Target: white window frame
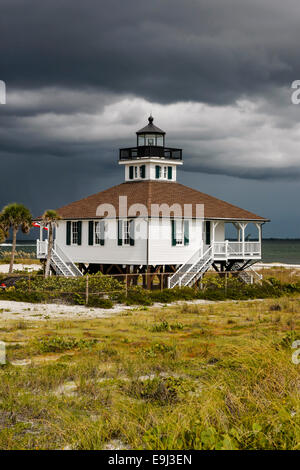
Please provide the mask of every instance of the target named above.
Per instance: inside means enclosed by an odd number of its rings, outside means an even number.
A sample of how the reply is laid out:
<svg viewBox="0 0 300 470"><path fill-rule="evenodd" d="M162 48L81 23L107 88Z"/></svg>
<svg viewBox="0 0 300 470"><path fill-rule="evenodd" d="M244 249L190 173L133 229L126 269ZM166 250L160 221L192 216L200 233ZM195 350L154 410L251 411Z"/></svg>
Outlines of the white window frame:
<svg viewBox="0 0 300 470"><path fill-rule="evenodd" d="M97 246L101 245L101 223L103 223L104 225L104 235L106 229L105 225L104 221L95 221L94 226L94 245L98 245ZM99 226L99 230L98 228Z"/></svg>
<svg viewBox="0 0 300 470"><path fill-rule="evenodd" d="M72 221L71 224L71 245L78 245L78 237L79 233L78 226L78 221Z"/></svg>
<svg viewBox="0 0 300 470"><path fill-rule="evenodd" d="M161 179L162 177L162 166L160 165L155 165L155 179ZM159 174L157 178L156 176L156 167L160 168L159 169Z"/></svg>
<svg viewBox="0 0 300 470"><path fill-rule="evenodd" d="M122 246L130 246L130 220L128 219L124 220L123 219L122 234Z"/></svg>
<svg viewBox="0 0 300 470"><path fill-rule="evenodd" d="M184 222L182 221L177 220L175 223L175 236L176 246L184 246Z"/></svg>

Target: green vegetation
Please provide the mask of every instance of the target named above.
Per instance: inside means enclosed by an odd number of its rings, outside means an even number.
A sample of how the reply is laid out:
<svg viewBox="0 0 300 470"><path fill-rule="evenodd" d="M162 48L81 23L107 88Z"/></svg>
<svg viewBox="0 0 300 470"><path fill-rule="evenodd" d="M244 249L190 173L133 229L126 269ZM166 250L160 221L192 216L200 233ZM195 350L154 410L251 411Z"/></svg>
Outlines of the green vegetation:
<svg viewBox="0 0 300 470"><path fill-rule="evenodd" d="M273 276L266 276L262 282L251 285L244 284L240 279L233 276L226 279L213 273L206 274L202 282L202 289L195 287L191 288L187 287L149 291L139 286L126 288L124 283L119 281L114 276L105 276L100 273L88 276L88 296L86 295L87 287L87 277L75 278L67 278L52 276L46 279L40 275L33 274L29 276L25 274L20 277L0 275L0 282L6 283L9 288L0 292L0 300L10 300L36 302L50 302L86 305L93 307L111 308L114 302L130 305L138 305L149 306L157 302L165 304L177 301L187 301L199 299L214 300L240 300L274 298L279 298L283 296L293 296L300 293L300 279L289 279L289 282L282 282Z"/></svg>
<svg viewBox="0 0 300 470"><path fill-rule="evenodd" d="M32 221L32 216L29 210L22 204L15 203L11 203L3 208L2 212L0 214L0 225L4 233L7 234L11 228L12 232L12 246L11 257L10 262L9 273L13 273L13 268L14 260L16 252L16 244L18 231L21 229L22 233L27 234L30 232Z"/></svg>
<svg viewBox="0 0 300 470"><path fill-rule="evenodd" d="M0 292L0 300L7 300L26 301L35 303L38 302L49 302L66 303L78 305L86 305L86 277L76 278L68 278L53 276L46 278L34 274L29 277L25 276L17 277L13 278L13 285L10 285L10 278L6 275L0 276L0 282L7 282L8 289ZM117 300L124 291L124 285L112 277L104 276L100 273L89 277L89 296L87 305L92 307L111 308L113 305L112 300Z"/></svg>
<svg viewBox="0 0 300 470"><path fill-rule="evenodd" d="M294 296L258 301L236 301L207 304L192 303L158 308L133 308L114 317L90 320L38 321L13 321L0 319L0 339L7 344L8 363L0 368L0 449L102 449L117 438L125 448L143 449L300 449L300 422L299 365L293 364L291 343L300 337L300 296Z"/></svg>
<svg viewBox="0 0 300 470"><path fill-rule="evenodd" d="M1 226L1 220L0 222L0 244L4 243L7 238L8 234L7 231L5 231L4 227Z"/></svg>
<svg viewBox="0 0 300 470"><path fill-rule="evenodd" d="M15 257L14 264L24 264L28 265L35 264L39 264L40 266L40 260L36 259L36 255L35 253L30 246L26 247L18 247L17 245L16 249L16 253ZM6 248L2 247L0 247L0 264L8 264L10 263L11 255L11 251Z"/></svg>

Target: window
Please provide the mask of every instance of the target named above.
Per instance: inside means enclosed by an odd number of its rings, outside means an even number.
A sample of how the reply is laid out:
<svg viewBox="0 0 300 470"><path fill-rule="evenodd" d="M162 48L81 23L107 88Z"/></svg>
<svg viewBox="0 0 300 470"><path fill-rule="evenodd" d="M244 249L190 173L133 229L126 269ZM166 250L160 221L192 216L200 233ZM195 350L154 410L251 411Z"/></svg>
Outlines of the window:
<svg viewBox="0 0 300 470"><path fill-rule="evenodd" d="M82 239L82 221L67 221L66 226L66 245L81 245Z"/></svg>
<svg viewBox="0 0 300 470"><path fill-rule="evenodd" d="M179 221L176 221L175 227L176 227L175 233L175 237L176 245L183 245L184 241L184 235L183 226L183 222Z"/></svg>
<svg viewBox="0 0 300 470"><path fill-rule="evenodd" d="M151 146L151 145L155 145L156 140L156 136L154 135L146 135L146 145Z"/></svg>
<svg viewBox="0 0 300 470"><path fill-rule="evenodd" d="M118 245L120 246L124 245L125 246L134 246L135 243L134 240L135 222L132 218L132 220L118 220Z"/></svg>
<svg viewBox="0 0 300 470"><path fill-rule="evenodd" d="M143 135L139 135L138 138L138 146L144 146L145 144L145 136Z"/></svg>
<svg viewBox="0 0 300 470"><path fill-rule="evenodd" d="M126 245L130 245L130 221L126 220L127 221L123 221L123 244Z"/></svg>
<svg viewBox="0 0 300 470"><path fill-rule="evenodd" d="M79 238L78 222L72 222L72 230L71 234L72 236L71 241L72 239L72 244L78 244Z"/></svg>
<svg viewBox="0 0 300 470"><path fill-rule="evenodd" d="M134 168L134 177L137 178L138 176L138 168L136 165Z"/></svg>
<svg viewBox="0 0 300 470"><path fill-rule="evenodd" d="M94 226L95 236L95 244L98 245L103 245L104 239L104 234L105 228L104 221L98 221L100 222L95 222Z"/></svg>
<svg viewBox="0 0 300 470"><path fill-rule="evenodd" d="M164 166L164 178L167 178L167 168L168 167Z"/></svg>
<svg viewBox="0 0 300 470"><path fill-rule="evenodd" d="M161 167L158 165L156 165L155 169L156 175L156 179L159 179L161 176Z"/></svg>
<svg viewBox="0 0 300 470"><path fill-rule="evenodd" d="M173 220L171 221L172 225L172 246L185 246L189 245L189 221L187 220Z"/></svg>
<svg viewBox="0 0 300 470"><path fill-rule="evenodd" d="M146 169L145 165L141 165L139 168L140 172L140 178L144 178L143 179L145 178L145 173Z"/></svg>
<svg viewBox="0 0 300 470"><path fill-rule="evenodd" d="M156 145L159 146L163 146L163 136L157 135L157 140Z"/></svg>

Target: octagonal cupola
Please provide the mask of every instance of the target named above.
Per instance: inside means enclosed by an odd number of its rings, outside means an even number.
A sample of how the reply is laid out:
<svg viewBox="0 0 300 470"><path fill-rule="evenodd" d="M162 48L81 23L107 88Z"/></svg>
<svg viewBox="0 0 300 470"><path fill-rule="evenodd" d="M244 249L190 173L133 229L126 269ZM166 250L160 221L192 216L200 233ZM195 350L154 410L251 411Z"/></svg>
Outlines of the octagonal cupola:
<svg viewBox="0 0 300 470"><path fill-rule="evenodd" d="M146 180L158 180L171 182L176 180L177 166L182 164L182 149L165 147L165 137L166 133L160 128L153 124L154 119L151 114L148 119L148 124L140 130L136 132L137 138L137 146L133 147L120 149L119 160L119 164L125 165L125 181Z"/></svg>
<svg viewBox="0 0 300 470"><path fill-rule="evenodd" d="M138 131L137 132L137 147L148 146L152 146L165 147L165 132L153 124L154 119L151 114L148 119L148 125Z"/></svg>

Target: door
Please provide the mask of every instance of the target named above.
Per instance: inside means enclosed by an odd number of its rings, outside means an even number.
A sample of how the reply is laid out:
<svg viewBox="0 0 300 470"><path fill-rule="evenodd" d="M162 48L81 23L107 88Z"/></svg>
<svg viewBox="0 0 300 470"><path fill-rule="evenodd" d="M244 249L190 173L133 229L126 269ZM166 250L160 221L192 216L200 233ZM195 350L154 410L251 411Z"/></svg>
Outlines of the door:
<svg viewBox="0 0 300 470"><path fill-rule="evenodd" d="M210 245L211 243L211 223L210 221L206 221L205 224L205 243L206 245Z"/></svg>

